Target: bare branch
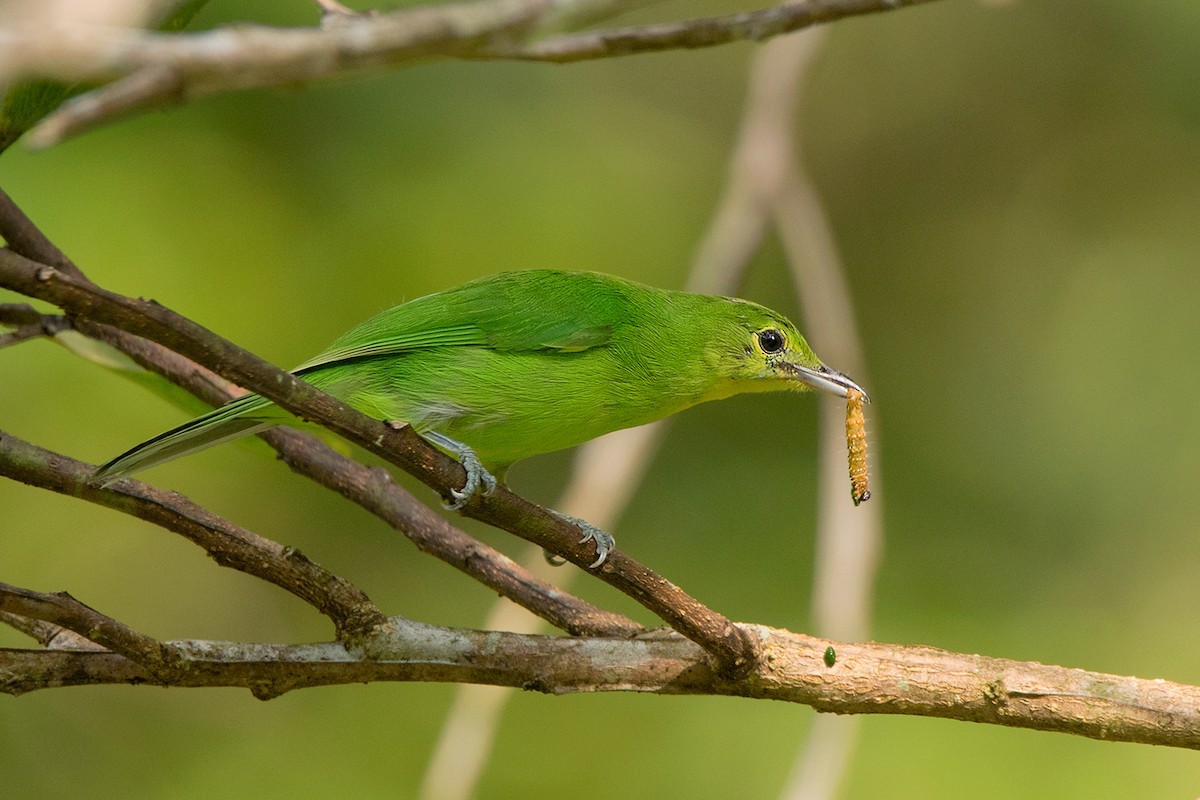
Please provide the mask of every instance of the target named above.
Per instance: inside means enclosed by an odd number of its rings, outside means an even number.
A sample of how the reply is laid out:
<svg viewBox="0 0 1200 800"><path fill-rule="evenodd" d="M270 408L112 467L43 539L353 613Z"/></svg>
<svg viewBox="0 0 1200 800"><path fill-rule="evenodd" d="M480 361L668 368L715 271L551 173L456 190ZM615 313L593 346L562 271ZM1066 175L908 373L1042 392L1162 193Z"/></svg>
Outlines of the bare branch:
<svg viewBox="0 0 1200 800"><path fill-rule="evenodd" d="M97 650L107 650L102 646L97 644L72 631L52 623L0 610L0 622L32 638L48 649Z"/></svg>
<svg viewBox="0 0 1200 800"><path fill-rule="evenodd" d="M520 634L449 629L401 620L370 638L369 654L358 654L337 643L292 646L211 642L166 642L185 659L167 685L115 654L0 650L0 691L15 694L56 686L138 683L179 686L241 686L265 698L303 687L376 681L425 681L487 683L558 694L611 691L739 696L802 703L821 711L848 714L906 714L1070 733L1093 738L1200 749L1200 687L952 652L924 646L840 643L762 626L741 625L744 635L755 638L765 658L742 679L730 680L713 671L702 649L676 635L652 635L633 640L559 638ZM829 646L837 653L834 666L825 666L824 653Z"/></svg>
<svg viewBox="0 0 1200 800"><path fill-rule="evenodd" d="M0 582L0 611L46 622L68 629L114 653L121 655L143 668L149 674L165 680L167 671L172 670L178 665L178 658L172 648L132 629L125 625L90 608L64 592L49 594L32 591Z"/></svg>
<svg viewBox="0 0 1200 800"><path fill-rule="evenodd" d="M0 349L25 341L46 335L46 331L39 325L26 325L7 333L0 333Z"/></svg>
<svg viewBox="0 0 1200 800"><path fill-rule="evenodd" d="M312 28L276 28L243 24L200 33L167 35L125 28L70 24L13 26L0 30L0 85L28 77L109 83L65 103L29 134L30 145L46 147L81 131L136 113L205 95L257 87L291 85L367 69L403 66L432 58L507 59L566 62L672 49L707 47L743 40L761 41L780 34L846 17L897 9L931 0L796 0L770 8L719 17L555 36L535 42L541 33L589 24L654 0L487 0L478 2L431 5L378 14L325 14L336 22ZM326 11L340 4L324 3Z"/></svg>
<svg viewBox="0 0 1200 800"><path fill-rule="evenodd" d="M0 325L4 325L16 327L39 323L43 315L36 309L28 304L20 303L2 303L0 307Z"/></svg>
<svg viewBox="0 0 1200 800"><path fill-rule="evenodd" d="M369 469L338 453L316 439L285 427L262 434L289 467L348 498L403 533L422 551L432 554L555 626L572 634L629 637L643 631L643 626L621 615L601 609L563 590L454 526L420 502L392 479L392 475L382 468Z"/></svg>
<svg viewBox="0 0 1200 800"><path fill-rule="evenodd" d="M28 75L70 81L126 79L75 98L30 133L31 146L48 146L66 135L141 110L212 93L257 87L287 85L366 69L408 64L438 56L453 57L532 29L555 8L555 0L492 0L419 7L375 15L340 18L339 24L316 28L275 28L247 25L199 33L166 35L129 29L60 25L49 29L40 27L0 29L0 84Z"/></svg>
<svg viewBox="0 0 1200 800"><path fill-rule="evenodd" d="M0 349L12 345L35 338L54 335L70 328L72 324L62 315L45 315L25 304L0 304L0 325L16 326L16 330L0 334Z"/></svg>
<svg viewBox="0 0 1200 800"><path fill-rule="evenodd" d="M3 190L0 190L0 235L12 250L26 257L51 266L79 278L84 278L82 271L60 250L56 247Z"/></svg>
<svg viewBox="0 0 1200 800"><path fill-rule="evenodd" d="M103 88L82 94L68 100L34 127L28 137L29 144L35 148L50 146L103 125L135 114L166 108L180 104L184 101L186 88L180 73L170 67L150 66L114 81Z"/></svg>
<svg viewBox="0 0 1200 800"><path fill-rule="evenodd" d="M385 469L371 469L334 451L316 438L288 428L278 428L260 434L290 468L351 500L409 538L419 549L442 560L557 627L575 635L632 636L641 631L643 626L621 615L608 612L557 588L509 559L505 555L462 531L428 508L392 479ZM219 405L241 394L241 390L201 366L157 344L106 325L80 319L78 329L121 350L140 365L185 388L212 405Z"/></svg>
<svg viewBox="0 0 1200 800"><path fill-rule="evenodd" d="M262 395L294 414L321 424L401 468L444 495L465 482L462 466L424 441L407 426L399 430L364 415L302 381L154 302L124 297L5 250L0 250L0 285L60 306L73 318L89 318L159 342ZM669 581L618 551L592 573L632 597L680 632L701 644L732 672L748 668L754 660L753 646L729 620L706 607ZM595 556L582 539L581 529L502 487L488 497L473 497L462 512L521 536L586 568Z"/></svg>
<svg viewBox="0 0 1200 800"><path fill-rule="evenodd" d="M243 571L285 589L320 610L334 622L340 636L361 635L384 623L385 617L362 591L316 564L292 548L287 548L228 522L175 493L164 492L129 478L104 489L89 483L91 466L37 447L0 431L0 475L41 488L83 499L130 514L182 535L205 550L218 564ZM50 621L78 631L75 627L51 617ZM11 608L7 610L27 616L36 616Z"/></svg>
<svg viewBox="0 0 1200 800"><path fill-rule="evenodd" d="M603 30L554 37L530 44L520 45L502 44L483 49L474 57L482 57L567 63L666 50L710 47L738 41L763 41L779 35L847 17L880 12L934 1L930 0L797 0L773 7L723 16L652 25Z"/></svg>
<svg viewBox="0 0 1200 800"><path fill-rule="evenodd" d="M424 552L432 554L565 631L577 635L631 636L643 630L641 625L621 615L605 611L558 588L450 524L394 482L384 470L372 470L333 451L316 439L282 427L261 435L294 471L344 495L411 539ZM242 390L196 363L156 343L103 324L79 318L78 331L106 343L131 357L137 364L182 387L214 406L240 395ZM38 255L58 256L69 263L6 194L0 191L0 231L21 230L22 254L36 259ZM4 304L0 306L0 321L15 324L52 323L56 330L67 324L65 318L45 316L26 304Z"/></svg>

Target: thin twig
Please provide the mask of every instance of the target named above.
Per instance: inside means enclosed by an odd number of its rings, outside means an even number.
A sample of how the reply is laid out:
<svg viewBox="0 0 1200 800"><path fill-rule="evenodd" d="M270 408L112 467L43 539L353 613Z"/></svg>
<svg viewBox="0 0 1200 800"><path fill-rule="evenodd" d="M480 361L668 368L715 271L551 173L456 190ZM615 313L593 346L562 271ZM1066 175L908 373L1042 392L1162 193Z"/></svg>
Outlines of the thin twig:
<svg viewBox="0 0 1200 800"><path fill-rule="evenodd" d="M527 570L498 551L462 531L425 506L391 478L384 469L371 469L335 451L316 438L288 428L276 428L260 435L292 470L350 499L410 539L420 550L435 556L564 631L577 635L631 636L643 630L639 624L623 616L599 608L558 588ZM240 395L242 391L205 368L157 344L109 326L80 319L78 327L80 332L105 342L131 357L136 363L182 387L214 406Z"/></svg>
<svg viewBox="0 0 1200 800"><path fill-rule="evenodd" d="M114 81L100 90L84 93L69 99L35 126L26 139L33 148L45 147L81 135L106 123L141 113L167 108L181 104L185 99L186 87L181 75L177 70L164 66L150 66Z"/></svg>
<svg viewBox="0 0 1200 800"><path fill-rule="evenodd" d="M4 325L16 327L39 323L43 315L38 310L27 304L21 303L2 303L0 307L0 325Z"/></svg>
<svg viewBox="0 0 1200 800"><path fill-rule="evenodd" d="M248 24L198 33L166 35L128 29L60 25L52 29L11 29L0 32L0 83L20 77L39 77L71 81L118 81L74 98L29 132L29 145L40 148L61 141L63 137L136 112L203 95L255 87L289 85L372 68L401 66L436 57L452 57L533 29L555 9L554 0L491 0L424 6L374 15L344 17L339 24L313 28L276 28Z"/></svg>
<svg viewBox="0 0 1200 800"><path fill-rule="evenodd" d="M465 474L460 464L426 443L407 426L399 430L364 415L291 374L268 363L157 303L125 297L0 249L0 285L59 306L72 318L89 318L159 342L272 401L292 413L321 424L405 470L443 495L463 484ZM731 675L750 667L755 659L753 644L726 618L708 608L669 581L616 550L594 574L648 608L681 633L703 645ZM462 513L505 529L556 553L585 569L595 558L577 526L501 487L488 497L474 497Z"/></svg>
<svg viewBox="0 0 1200 800"><path fill-rule="evenodd" d="M5 333L0 333L0 349L39 337L45 336L46 332L41 325L25 325L13 331Z"/></svg>
<svg viewBox="0 0 1200 800"><path fill-rule="evenodd" d="M410 538L422 551L432 554L560 628L576 635L631 636L642 630L641 625L621 615L605 611L554 586L449 523L396 484L383 470L372 470L331 450L317 439L286 429L277 429L261 435L294 471L344 495ZM180 386L212 405L219 405L243 393L238 387L194 362L158 344L113 327L80 318L77 330L126 354L138 364ZM7 195L0 191L0 231L20 230L18 253L38 261L43 255L71 264ZM67 324L66 317L43 315L27 304L0 304L0 322L49 324L59 329Z"/></svg>
<svg viewBox="0 0 1200 800"><path fill-rule="evenodd" d="M107 650L102 646L97 644L72 631L52 623L0 610L0 622L32 638L48 649L91 650Z"/></svg>
<svg viewBox="0 0 1200 800"><path fill-rule="evenodd" d="M88 607L64 592L48 594L33 591L0 582L0 611L46 622L68 629L112 652L123 656L144 669L149 674L166 680L166 672L178 666L178 657L172 648Z"/></svg>
<svg viewBox="0 0 1200 800"><path fill-rule="evenodd" d="M104 489L89 482L92 466L43 449L0 431L0 475L37 487L69 495L124 512L181 535L203 548L218 564L242 571L281 587L317 608L334 622L340 636L364 635L383 623L386 618L361 590L314 563L292 548L287 548L228 522L175 493L164 492L132 479L124 479Z"/></svg>
<svg viewBox="0 0 1200 800"><path fill-rule="evenodd" d="M45 336L53 336L71 327L70 322L62 315L42 315L26 304L4 304L0 309L0 325L17 325L15 330L0 334L0 349L28 340Z"/></svg>
<svg viewBox="0 0 1200 800"><path fill-rule="evenodd" d="M51 266L79 278L84 278L82 271L57 247L44 234L16 204L8 194L0 188L0 238L4 239L10 249L26 257Z"/></svg>
<svg viewBox="0 0 1200 800"><path fill-rule="evenodd" d="M501 44L481 49L473 57L495 58L566 63L669 50L711 47L739 41L764 41L773 37L843 18L886 11L933 1L929 0L798 0L772 7L722 16L653 25L638 26L558 36L523 45Z"/></svg>
<svg viewBox="0 0 1200 800"><path fill-rule="evenodd" d="M718 17L554 36L536 41L544 32L590 24L654 0L484 0L480 2L431 5L371 15L338 15L338 23L314 28L274 28L249 24L197 33L164 35L130 29L62 24L51 27L24 26L0 31L0 84L30 77L107 83L64 104L28 134L31 146L48 146L74 134L129 115L200 96L257 87L291 85L367 69L396 68L432 58L505 59L565 62L682 48L706 47L744 40L758 40L845 17L887 11L932 0L797 0L769 8Z"/></svg>

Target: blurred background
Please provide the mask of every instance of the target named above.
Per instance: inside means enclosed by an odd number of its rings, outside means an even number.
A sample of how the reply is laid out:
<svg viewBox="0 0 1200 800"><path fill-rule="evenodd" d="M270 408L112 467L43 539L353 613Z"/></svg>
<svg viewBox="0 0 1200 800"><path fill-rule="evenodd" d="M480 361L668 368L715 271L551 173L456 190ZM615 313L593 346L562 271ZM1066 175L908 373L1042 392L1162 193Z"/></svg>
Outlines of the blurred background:
<svg viewBox="0 0 1200 800"><path fill-rule="evenodd" d="M1200 6L1190 0L1005 3L946 2L835 24L814 68L802 123L807 163L823 193L852 288L871 373L887 539L878 590L875 638L1200 684L1199 410L1200 88ZM666 287L679 286L726 177L752 44L564 66L442 62L310 87L218 97L110 127L43 153L16 147L0 158L0 185L102 286L159 300L281 366L300 363L354 323L398 302L506 268L554 267L605 271ZM68 689L0 699L0 794L12 797L410 797L416 792L453 686L380 684L303 690L263 704L242 690ZM731 618L806 630L815 501L816 406L810 397L761 395L701 406L678 417L617 535L622 548ZM729 699L519 694L507 712L480 797L612 797L776 797L813 712L801 706ZM307 642L330 638L325 620L286 593L216 565L185 540L112 511L0 481L1 579L43 591L63 590L155 637ZM1197 796L1200 762L1189 752L913 717L868 717L844 793L848 798ZM387 611L443 625L480 626L494 597L357 508L300 479L253 447L222 446L145 475L309 556L361 586ZM96 463L186 418L181 410L45 340L0 350L0 430ZM262 1L240 7L213 2L191 27L210 27L238 15L283 24L313 24L316 13L302 3ZM744 296L798 314L779 247L756 259ZM521 463L508 477L516 490L546 503L557 496L569 453ZM647 614L597 581L578 581L579 594L648 622ZM512 536L461 522L508 553L520 548ZM677 17L728 10L694 2L660 9ZM28 639L0 628L0 646L28 646Z"/></svg>

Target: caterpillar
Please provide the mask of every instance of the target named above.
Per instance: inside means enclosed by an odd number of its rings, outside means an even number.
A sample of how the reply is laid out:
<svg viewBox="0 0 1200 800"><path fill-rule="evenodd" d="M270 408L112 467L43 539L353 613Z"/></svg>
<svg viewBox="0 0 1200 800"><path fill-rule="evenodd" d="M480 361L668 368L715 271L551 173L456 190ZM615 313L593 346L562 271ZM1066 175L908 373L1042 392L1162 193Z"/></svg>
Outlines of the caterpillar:
<svg viewBox="0 0 1200 800"><path fill-rule="evenodd" d="M871 497L868 487L867 445L863 407L863 394L853 389L847 391L846 420L846 435L848 455L848 461L852 500L856 506Z"/></svg>

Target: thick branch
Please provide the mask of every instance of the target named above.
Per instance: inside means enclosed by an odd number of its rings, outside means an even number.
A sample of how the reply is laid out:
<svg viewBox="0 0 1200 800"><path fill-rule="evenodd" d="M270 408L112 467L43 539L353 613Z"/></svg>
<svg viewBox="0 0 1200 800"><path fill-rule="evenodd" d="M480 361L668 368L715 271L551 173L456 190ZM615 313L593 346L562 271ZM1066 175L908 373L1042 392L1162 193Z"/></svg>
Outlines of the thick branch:
<svg viewBox="0 0 1200 800"><path fill-rule="evenodd" d="M553 638L531 635L455 630L401 621L392 633L372 637L369 657L364 658L335 643L294 646L204 642L168 643L184 656L187 668L178 671L174 686L234 686L251 688L261 698L303 687L373 681L433 681L486 683L558 694L604 691L633 691L666 694L725 695L803 703L825 712L917 715L1069 733L1098 739L1137 742L1200 749L1200 688L1161 680L1149 680L952 652L921 646L839 643L761 626L740 626L757 640L765 657L745 678L730 681L713 672L703 652L692 643L674 636L649 636L634 640ZM153 677L114 654L0 650L0 691L16 694L56 686L155 682ZM833 647L837 657L832 668L825 665L826 647Z"/></svg>
<svg viewBox="0 0 1200 800"><path fill-rule="evenodd" d="M292 413L321 424L405 470L444 495L464 483L465 475L460 464L431 446L408 428L398 430L364 415L157 303L124 297L4 250L0 250L0 285L61 306L70 317L111 324L130 333L152 339L208 367L231 380L266 397ZM594 573L645 606L677 630L701 644L730 671L747 668L754 660L752 645L729 620L695 600L672 583L617 551ZM559 554L584 568L595 558L592 549L581 542L581 529L501 487L491 497L474 497L463 513L497 526Z"/></svg>
<svg viewBox="0 0 1200 800"><path fill-rule="evenodd" d="M0 475L41 488L73 496L127 513L178 533L204 549L220 565L234 568L282 587L330 617L341 635L360 635L384 623L385 617L361 590L317 565L292 548L285 547L224 520L175 493L164 492L135 480L124 480L110 488L101 488L89 483L91 466L37 447L0 431ZM77 630L56 619L47 620ZM9 612L24 614L18 609L8 607Z"/></svg>

